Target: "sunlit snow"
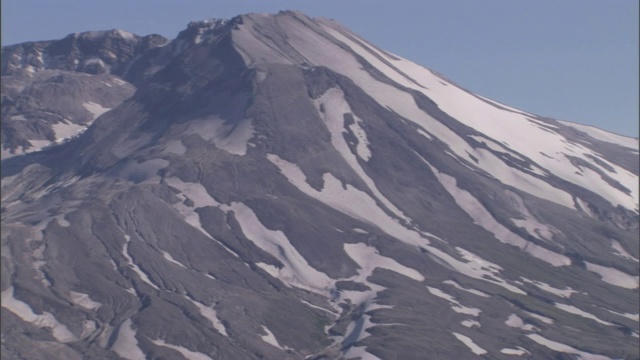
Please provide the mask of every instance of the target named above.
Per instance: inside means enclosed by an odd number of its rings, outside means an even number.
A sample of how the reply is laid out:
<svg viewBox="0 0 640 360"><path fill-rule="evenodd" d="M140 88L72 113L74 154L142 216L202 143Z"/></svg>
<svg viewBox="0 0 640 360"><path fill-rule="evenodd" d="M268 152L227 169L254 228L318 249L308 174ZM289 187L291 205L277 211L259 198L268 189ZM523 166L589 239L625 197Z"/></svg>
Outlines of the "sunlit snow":
<svg viewBox="0 0 640 360"><path fill-rule="evenodd" d="M290 242L283 232L279 230L272 230L263 225L252 209L242 203L234 203L227 205L223 205L219 207L225 211L232 211L245 236L257 246L279 260L285 266L277 271L277 277L285 283L285 284L323 293L335 282L325 274L313 268L307 261Z"/></svg>
<svg viewBox="0 0 640 360"><path fill-rule="evenodd" d="M455 201L474 221L474 222L493 234L501 242L515 246L529 254L554 266L559 266L570 265L571 261L568 257L559 254L528 241L517 235L498 222L484 206L470 193L458 187L456 178L440 172L429 164L429 165L439 181L453 197Z"/></svg>
<svg viewBox="0 0 640 360"><path fill-rule="evenodd" d="M264 333L265 331L266 335L260 335L261 339L267 343L271 345L280 349L283 349L272 332L271 333L270 329L263 325L261 327Z"/></svg>
<svg viewBox="0 0 640 360"><path fill-rule="evenodd" d="M616 269L608 267L595 264L585 261L586 269L599 275L603 281L613 285L625 288L631 289L635 289L639 287L640 281L640 277L630 275Z"/></svg>
<svg viewBox="0 0 640 360"><path fill-rule="evenodd" d="M197 352L192 351L184 347L171 344L167 343L164 340L159 339L155 340L151 340L155 345L169 348L174 350L178 352L188 360L213 360L212 358L204 354Z"/></svg>
<svg viewBox="0 0 640 360"><path fill-rule="evenodd" d="M524 282L532 284L544 291L566 298L568 298L574 293L579 292L569 287L566 287L563 289L556 288L546 283L539 281L535 280L531 280L527 278L521 277Z"/></svg>
<svg viewBox="0 0 640 360"><path fill-rule="evenodd" d="M539 344L544 346L554 351L567 353L574 354L578 355L582 360L611 360L611 358L605 356L593 354L587 352L581 351L568 345L553 341L548 339L544 337L539 334L528 334L527 336L532 340Z"/></svg>
<svg viewBox="0 0 640 360"><path fill-rule="evenodd" d="M550 324L550 325L554 323L554 320L550 318L534 313L530 312L524 311L525 314L542 322L546 324Z"/></svg>
<svg viewBox="0 0 640 360"><path fill-rule="evenodd" d="M129 252L129 245L131 240L129 235L125 235L125 243L123 247L122 253L129 266L131 267L133 271L137 273L141 279L143 281L155 289L160 290L149 278L140 268L133 260Z"/></svg>
<svg viewBox="0 0 640 360"><path fill-rule="evenodd" d="M164 258L168 261L183 268L186 268L186 266L181 263L173 258L169 253L163 250L161 250L161 252Z"/></svg>
<svg viewBox="0 0 640 360"><path fill-rule="evenodd" d="M218 316L218 314L213 306L208 306L192 299L187 296L183 297L188 300L197 307L201 315L211 322L211 326L215 329L221 334L225 336L230 336L227 333L227 329L222 322Z"/></svg>
<svg viewBox="0 0 640 360"><path fill-rule="evenodd" d="M578 308L572 305L565 304L559 303L554 303L554 306L566 312L580 316L586 318L591 319L601 324L611 326L615 326L614 324L607 321L602 320L596 316L592 314Z"/></svg>
<svg viewBox="0 0 640 360"><path fill-rule="evenodd" d="M371 274L374 268L384 268L398 273L417 281L424 281L424 276L415 270L400 264L394 259L380 255L376 248L362 243L358 243L354 244L344 244L345 251L362 269L358 272Z"/></svg>
<svg viewBox="0 0 640 360"><path fill-rule="evenodd" d="M638 152L639 144L638 139L623 136L613 133L591 126L579 124L567 121L559 121L563 124L577 129L596 139L610 143L618 145L631 149L636 152Z"/></svg>
<svg viewBox="0 0 640 360"><path fill-rule="evenodd" d="M76 341L77 339L73 333L63 324L58 321L51 313L44 311L40 314L35 314L30 306L26 303L15 298L13 285L1 292L1 306L10 311L23 320L32 324L37 327L50 329L53 337L60 342L65 343Z"/></svg>
<svg viewBox="0 0 640 360"><path fill-rule="evenodd" d="M87 111L88 110L93 116L93 120L97 118L104 113L112 109L108 108L105 108L99 104L92 102L85 102L87 103L83 103L83 105Z"/></svg>
<svg viewBox="0 0 640 360"><path fill-rule="evenodd" d="M640 314L636 313L635 314L631 313L621 313L608 309L604 309L612 313L629 319L633 320L637 322L640 321Z"/></svg>
<svg viewBox="0 0 640 360"><path fill-rule="evenodd" d="M444 283L442 284L447 284L452 286L456 288L457 289L482 297L489 297L491 296L481 291L474 289L470 289L462 287L461 285L456 282L452 280L446 280L442 282Z"/></svg>
<svg viewBox="0 0 640 360"><path fill-rule="evenodd" d="M615 240L611 240L611 245L612 247L619 256L635 261L635 262L639 262L639 260L627 252L619 242Z"/></svg>
<svg viewBox="0 0 640 360"><path fill-rule="evenodd" d="M119 327L116 339L111 348L116 353L121 357L130 360L145 360L146 356L140 348L137 339L135 338L136 332L132 327L132 322L130 318L124 321Z"/></svg>
<svg viewBox="0 0 640 360"><path fill-rule="evenodd" d="M70 297L73 302L78 305L86 309L91 310L96 310L98 309L103 305L100 303L92 300L88 294L80 293L81 292L70 291Z"/></svg>
<svg viewBox="0 0 640 360"><path fill-rule="evenodd" d="M471 338L461 334L455 332L451 332L455 337L469 348L474 354L478 355L482 355L487 353L487 351L482 348L475 343Z"/></svg>
<svg viewBox="0 0 640 360"><path fill-rule="evenodd" d="M530 324L525 324L523 320L518 316L515 314L511 314L507 320L506 319L505 323L507 326L515 328L519 328L526 331L538 331L539 329L534 326Z"/></svg>
<svg viewBox="0 0 640 360"><path fill-rule="evenodd" d="M191 120L185 134L195 134L207 141L213 142L215 146L232 154L239 155L246 155L248 142L254 135L254 128L250 120L244 120L234 124L228 123L220 117L211 115L197 119Z"/></svg>
<svg viewBox="0 0 640 360"><path fill-rule="evenodd" d="M67 139L78 135L86 130L86 126L72 123L68 123L65 119L62 122L56 123L51 126L55 134L55 138L56 138L55 142L61 142Z"/></svg>
<svg viewBox="0 0 640 360"><path fill-rule="evenodd" d="M318 200L347 215L370 224L391 236L401 241L414 245L423 246L429 244L428 240L423 236L415 231L407 229L396 220L383 211L368 194L348 184L344 187L342 183L331 174L327 173L323 175L324 187L320 192L313 189L306 181L306 177L297 165L286 161L273 154L268 154L267 158L276 165L287 179L302 192Z"/></svg>
<svg viewBox="0 0 640 360"><path fill-rule="evenodd" d="M320 115L323 119L331 135L331 143L342 156L344 159L368 186L376 198L379 200L398 217L410 223L410 219L403 214L400 210L380 193L376 186L374 181L369 177L359 163L356 157L351 151L343 135L345 128L344 114L352 113L350 108L344 97L344 93L338 88L331 88L319 98L314 101ZM367 145L366 135L359 125L355 125L360 132L363 137L364 146L358 145L357 154L366 161L371 155ZM356 124L362 121L357 116L353 115ZM323 105L324 111L319 110Z"/></svg>
<svg viewBox="0 0 640 360"><path fill-rule="evenodd" d="M356 43L334 28L334 24L320 19L321 27L334 37L345 44L390 79L400 85L421 92L437 103L438 107L459 121L479 131L497 143L510 142L511 151L526 156L548 172L602 195L614 205L622 205L634 211L638 206L637 177L616 165L608 163L599 155L579 144L568 143L563 136L553 131L555 127L538 120L526 113L504 108L459 88L425 68L395 55L393 57L362 42ZM467 142L419 109L409 94L372 78L361 66L350 53L337 47L308 30L302 30L300 26L291 25L291 29L300 30L300 38L293 38L290 43L312 63L326 66L349 77L383 106L387 106L403 117L414 122L450 146L457 155L463 158L467 152L477 157L484 168L501 181L539 197L573 208L570 196L565 192L550 186L545 182L508 166L501 160L482 149L471 149ZM565 154L570 154L591 161L585 155L597 157L614 168L616 174L609 174L632 192L630 196L612 187L599 177L585 178L575 174L574 168ZM318 40L313 47L302 41L304 35Z"/></svg>
<svg viewBox="0 0 640 360"><path fill-rule="evenodd" d="M464 306L459 302L452 296L439 289L427 286L427 288L431 294L446 300L454 306L451 307L453 311L458 313L470 315L477 317L480 314L481 310L477 308L473 308Z"/></svg>
<svg viewBox="0 0 640 360"><path fill-rule="evenodd" d="M501 349L501 351L500 352L507 355L515 355L520 356L530 354L530 352L529 352L523 348L519 347L518 349L505 348Z"/></svg>
<svg viewBox="0 0 640 360"><path fill-rule="evenodd" d="M466 327L471 328L477 328L481 327L481 325L478 321L474 320L465 320L460 323L460 324Z"/></svg>

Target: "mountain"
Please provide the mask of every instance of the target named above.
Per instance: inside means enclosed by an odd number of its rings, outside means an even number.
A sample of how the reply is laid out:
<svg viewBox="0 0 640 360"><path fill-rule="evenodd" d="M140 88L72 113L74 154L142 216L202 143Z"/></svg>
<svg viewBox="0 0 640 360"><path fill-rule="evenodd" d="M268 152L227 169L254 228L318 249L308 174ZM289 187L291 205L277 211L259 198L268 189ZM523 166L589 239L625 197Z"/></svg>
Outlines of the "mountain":
<svg viewBox="0 0 640 360"><path fill-rule="evenodd" d="M442 76L375 46L335 22L289 11L276 14L247 14L230 19L193 22L172 41L154 35L141 37L120 30L74 34L61 40L20 44L2 48L2 359L515 359L639 359L638 140L577 124L537 116L468 92Z"/></svg>

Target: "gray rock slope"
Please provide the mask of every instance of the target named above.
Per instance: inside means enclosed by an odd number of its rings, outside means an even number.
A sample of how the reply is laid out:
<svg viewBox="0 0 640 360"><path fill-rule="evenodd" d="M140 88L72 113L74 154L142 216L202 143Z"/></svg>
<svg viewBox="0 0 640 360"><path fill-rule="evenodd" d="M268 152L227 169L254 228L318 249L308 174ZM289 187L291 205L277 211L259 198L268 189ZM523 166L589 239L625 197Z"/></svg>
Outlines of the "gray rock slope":
<svg viewBox="0 0 640 360"><path fill-rule="evenodd" d="M309 18L295 11L275 15L249 14L226 20L195 21L172 42L117 31L79 34L57 41L22 44L2 49L2 135L4 155L2 162L2 359L515 359L638 359L638 141L597 129L536 116L470 93L437 74L376 47L331 20ZM61 142L60 123L81 131ZM48 140L43 149L25 154L34 140Z"/></svg>

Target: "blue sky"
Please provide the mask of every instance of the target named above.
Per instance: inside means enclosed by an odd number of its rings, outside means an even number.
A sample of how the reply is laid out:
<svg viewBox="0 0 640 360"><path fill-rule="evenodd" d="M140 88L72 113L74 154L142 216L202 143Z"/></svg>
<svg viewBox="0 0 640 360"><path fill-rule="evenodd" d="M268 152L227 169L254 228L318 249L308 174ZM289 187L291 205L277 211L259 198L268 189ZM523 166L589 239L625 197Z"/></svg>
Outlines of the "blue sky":
<svg viewBox="0 0 640 360"><path fill-rule="evenodd" d="M241 13L254 12L274 12L287 9L301 10L309 15L333 18L376 45L437 71L461 86L481 95L536 114L592 125L621 134L637 137L639 119L638 0L542 0L530 1L508 0L397 0L393 1L363 0L121 0L98 1L77 0L2 0L2 45L19 42L61 38L70 33L83 31L120 28L142 35L157 33L171 39L191 21L207 18L229 18Z"/></svg>

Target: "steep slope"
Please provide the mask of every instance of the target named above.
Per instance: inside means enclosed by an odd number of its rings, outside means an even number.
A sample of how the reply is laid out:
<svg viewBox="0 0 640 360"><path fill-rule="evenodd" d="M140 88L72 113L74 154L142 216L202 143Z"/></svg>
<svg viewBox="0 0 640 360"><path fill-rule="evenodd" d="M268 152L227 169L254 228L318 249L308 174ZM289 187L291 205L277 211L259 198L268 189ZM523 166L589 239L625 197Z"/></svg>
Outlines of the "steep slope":
<svg viewBox="0 0 640 360"><path fill-rule="evenodd" d="M82 135L39 152L2 160L2 358L54 358L329 359L514 358L638 358L638 141L526 113L467 92L439 75L377 48L331 20L309 18L294 11L275 15L251 14L225 20L195 22L168 44L148 49L122 63L119 75L137 86L134 94L96 119Z"/></svg>

